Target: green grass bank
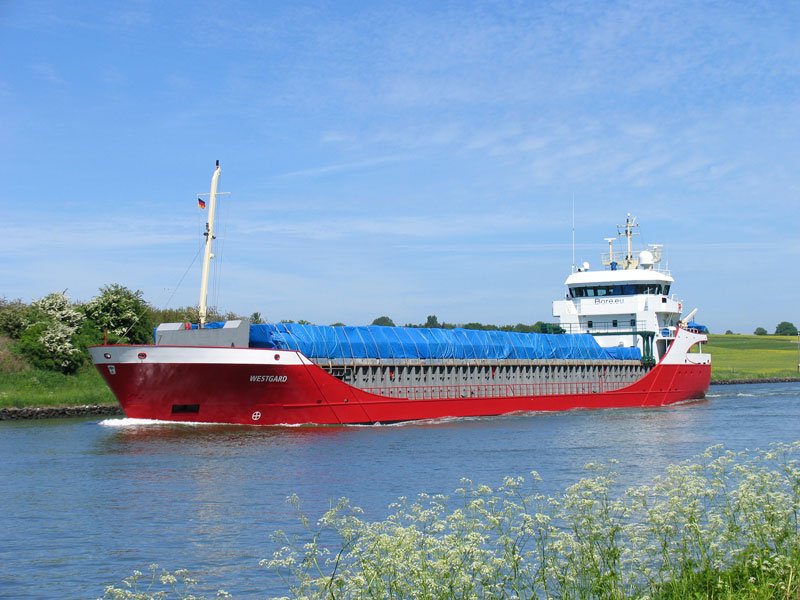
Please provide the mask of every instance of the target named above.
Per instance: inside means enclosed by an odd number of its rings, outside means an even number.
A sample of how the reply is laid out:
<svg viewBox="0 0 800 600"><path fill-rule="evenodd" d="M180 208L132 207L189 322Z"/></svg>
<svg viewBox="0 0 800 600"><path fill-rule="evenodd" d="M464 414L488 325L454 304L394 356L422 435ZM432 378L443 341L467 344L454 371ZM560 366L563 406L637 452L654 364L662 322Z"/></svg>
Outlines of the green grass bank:
<svg viewBox="0 0 800 600"><path fill-rule="evenodd" d="M116 401L95 369L87 364L74 375L67 375L29 368L7 353L0 358L0 390L0 408L17 408L92 405L115 405ZM704 345L703 350L711 354L713 363L712 383L743 380L752 381L775 379L800 379L798 371L798 338L783 336L727 335L710 335L708 344Z"/></svg>
<svg viewBox="0 0 800 600"><path fill-rule="evenodd" d="M727 335L713 334L709 336L709 343L703 346L703 351L712 354L712 383L723 383L728 381L778 379L800 379L800 372L798 372L798 338L787 336L764 336L731 334Z"/></svg>
<svg viewBox="0 0 800 600"><path fill-rule="evenodd" d="M0 408L59 407L90 405L116 405L116 400L94 367L87 364L76 375L68 375L47 371L31 369L10 373L0 373Z"/></svg>

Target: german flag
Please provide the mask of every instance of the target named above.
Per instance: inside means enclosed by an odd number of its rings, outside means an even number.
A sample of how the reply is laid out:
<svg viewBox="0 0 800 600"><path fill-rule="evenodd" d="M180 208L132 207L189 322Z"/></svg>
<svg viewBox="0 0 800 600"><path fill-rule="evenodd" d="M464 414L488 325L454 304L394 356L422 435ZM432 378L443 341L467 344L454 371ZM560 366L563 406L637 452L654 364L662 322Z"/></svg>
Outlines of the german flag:
<svg viewBox="0 0 800 600"><path fill-rule="evenodd" d="M197 199L199 208L204 209L205 209L206 205L206 203L203 199L199 198Z"/></svg>

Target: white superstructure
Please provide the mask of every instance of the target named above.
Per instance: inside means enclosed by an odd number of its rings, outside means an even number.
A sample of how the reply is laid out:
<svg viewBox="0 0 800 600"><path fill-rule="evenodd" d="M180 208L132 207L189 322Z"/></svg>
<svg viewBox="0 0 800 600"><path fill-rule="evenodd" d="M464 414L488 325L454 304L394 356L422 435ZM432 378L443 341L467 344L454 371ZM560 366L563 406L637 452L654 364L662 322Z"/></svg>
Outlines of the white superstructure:
<svg viewBox="0 0 800 600"><path fill-rule="evenodd" d="M592 270L586 262L566 279L567 293L566 299L553 302L553 316L559 318L560 324L568 333L591 333L602 347L640 347L645 362L658 362L674 339L676 329L681 323L682 302L670 292L674 281L669 272L658 267L661 260L661 245L651 245L637 253L633 249L632 240L637 223L629 214L624 225L619 226L618 235L626 240L626 250L616 253L613 248L614 238L606 238L610 249L602 257L603 270Z"/></svg>

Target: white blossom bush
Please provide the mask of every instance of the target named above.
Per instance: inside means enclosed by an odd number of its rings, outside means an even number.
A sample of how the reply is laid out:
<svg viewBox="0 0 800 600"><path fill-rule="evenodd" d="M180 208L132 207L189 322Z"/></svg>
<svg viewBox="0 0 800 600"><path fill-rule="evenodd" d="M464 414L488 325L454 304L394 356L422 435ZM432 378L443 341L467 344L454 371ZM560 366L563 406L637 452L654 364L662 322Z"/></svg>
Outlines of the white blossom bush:
<svg viewBox="0 0 800 600"><path fill-rule="evenodd" d="M19 339L22 332L28 326L30 309L20 299L9 301L4 296L0 300L0 334L5 335L13 339Z"/></svg>
<svg viewBox="0 0 800 600"><path fill-rule="evenodd" d="M101 294L85 305L74 305L65 293L58 292L49 294L26 307L20 303L0 302L0 325L2 332L12 334L14 338L14 352L25 358L30 365L41 369L57 371L67 374L75 373L89 359L86 349L89 345L102 343L105 336L111 343L145 343L152 340L152 327L149 307L139 291L134 292L120 285L112 284L101 289Z"/></svg>
<svg viewBox="0 0 800 600"><path fill-rule="evenodd" d="M117 343L145 343L152 340L153 333L147 303L143 300L141 291L133 291L116 283L101 288L99 295L83 306L84 313L102 336L107 332L109 341Z"/></svg>
<svg viewBox="0 0 800 600"><path fill-rule="evenodd" d="M466 483L454 499L422 494L414 501L400 499L387 519L376 522L362 521L361 512L344 499L321 517L313 528L303 516L309 536L304 540L276 534L280 549L260 564L280 574L293 598L676 598L795 598L800 564L800 444L774 444L768 451L734 453L715 446L693 461L671 466L650 485L621 490L613 466L588 465L591 474L556 496L548 497L536 492L537 474L528 481L509 477L496 489ZM341 542L332 549L319 541L336 534Z"/></svg>
<svg viewBox="0 0 800 600"><path fill-rule="evenodd" d="M47 353L49 353L59 370L66 372L74 372L83 363L83 355L81 350L74 345L73 338L75 331L73 328L59 322L53 322L48 325L39 337L39 342Z"/></svg>
<svg viewBox="0 0 800 600"><path fill-rule="evenodd" d="M147 573L136 571L129 577L123 580L123 587L108 586L103 597L115 600L160 600L170 598L179 598L183 600L190 600L198 598L190 592L197 584L196 580L189 576L189 572L183 568L172 572L160 568L158 564L150 564ZM225 590L219 590L216 596L218 600L232 597Z"/></svg>
<svg viewBox="0 0 800 600"><path fill-rule="evenodd" d="M588 465L588 475L559 494L548 496L536 491L540 479L535 472L528 478L507 478L495 489L465 480L453 498L423 494L414 499L399 498L384 521L364 521L363 512L343 498L313 524L300 510L298 496L289 497L307 534L301 537L275 534L279 548L260 564L278 574L293 599L520 599L524 598L593 599L794 599L800 596L800 442L775 444L765 451L732 452L715 445L694 460L670 466L649 485L622 489L614 465ZM196 583L185 571L166 572L153 565L147 578L138 572L123 581L124 587L109 586L104 597L117 599L194 598L188 590Z"/></svg>
<svg viewBox="0 0 800 600"><path fill-rule="evenodd" d="M73 306L66 294L57 292L48 295L32 303L28 318L17 345L17 350L31 362L35 367L67 373L73 373L78 370L85 360L85 356L76 339L78 331L84 320L83 314Z"/></svg>
<svg viewBox="0 0 800 600"><path fill-rule="evenodd" d="M62 292L55 292L33 302L31 306L34 310L43 313L51 321L62 324L66 327L71 328L73 332L77 331L85 317L80 311L75 308L66 294Z"/></svg>

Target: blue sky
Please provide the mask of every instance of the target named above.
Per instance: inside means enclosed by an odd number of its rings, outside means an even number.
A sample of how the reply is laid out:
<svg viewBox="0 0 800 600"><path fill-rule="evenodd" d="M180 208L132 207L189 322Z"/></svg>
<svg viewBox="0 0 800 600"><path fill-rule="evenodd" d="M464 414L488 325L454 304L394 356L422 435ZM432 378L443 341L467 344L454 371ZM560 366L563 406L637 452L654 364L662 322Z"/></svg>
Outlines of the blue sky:
<svg viewBox="0 0 800 600"><path fill-rule="evenodd" d="M222 163L222 198L216 282L210 300L223 310L281 319L364 324L385 313L399 323L424 321L429 313L449 322L517 323L551 319L551 301L562 297L572 262L572 202L575 207L576 259L598 265L604 242L629 211L640 219L643 243L664 243L677 294L714 331L748 332L786 320L800 323L800 4L791 2L406 2L0 2L0 178L0 296L28 301L65 288L74 300L88 300L105 284L118 283L141 291L158 307L196 304L200 275L197 255L205 214L197 208L196 193L207 191L215 159Z"/></svg>

